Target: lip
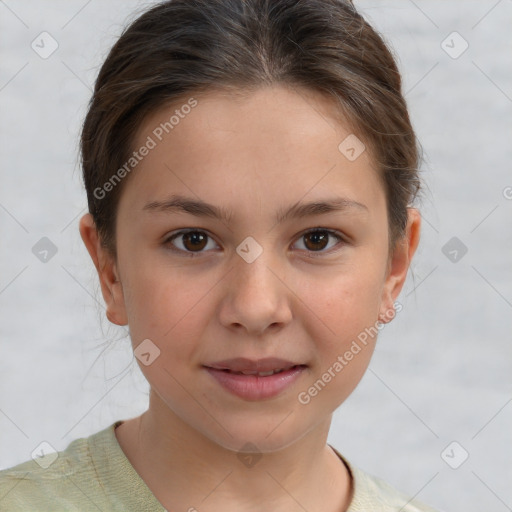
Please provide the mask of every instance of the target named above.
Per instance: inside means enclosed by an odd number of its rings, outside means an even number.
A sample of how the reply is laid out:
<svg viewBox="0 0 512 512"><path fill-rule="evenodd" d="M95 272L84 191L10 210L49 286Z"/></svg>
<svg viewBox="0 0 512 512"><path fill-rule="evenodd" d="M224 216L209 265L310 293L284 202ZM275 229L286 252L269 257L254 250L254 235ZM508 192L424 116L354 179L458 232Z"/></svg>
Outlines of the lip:
<svg viewBox="0 0 512 512"><path fill-rule="evenodd" d="M235 372L239 372L243 371L250 372L266 372L278 369L287 369L295 366L302 365L302 363L273 357L269 358L264 358L257 360L252 360L247 358L239 357L214 362L206 364L204 366L215 369L228 369Z"/></svg>
<svg viewBox="0 0 512 512"><path fill-rule="evenodd" d="M289 388L298 380L307 368L307 365L297 365L278 373L267 376L251 375L247 375L236 373L232 373L228 370L221 369L205 366L205 368L208 372L224 389L241 398L250 401L257 401L275 397Z"/></svg>

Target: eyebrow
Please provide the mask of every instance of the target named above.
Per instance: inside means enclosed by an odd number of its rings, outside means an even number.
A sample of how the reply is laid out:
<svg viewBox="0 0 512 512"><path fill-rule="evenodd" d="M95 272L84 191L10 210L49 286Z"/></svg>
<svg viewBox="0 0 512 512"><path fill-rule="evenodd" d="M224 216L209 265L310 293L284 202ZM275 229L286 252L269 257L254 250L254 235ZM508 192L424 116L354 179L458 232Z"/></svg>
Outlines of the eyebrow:
<svg viewBox="0 0 512 512"><path fill-rule="evenodd" d="M145 211L165 213L179 213L184 212L199 217L208 217L218 219L229 223L232 218L233 212L222 207L218 207L200 200L180 195L173 195L164 200L147 202L142 209ZM361 203L347 198L339 197L336 197L323 200L318 200L306 203L297 202L286 209L281 209L277 211L275 219L277 223L281 223L291 218L300 218L324 214L339 211L354 211L369 212L368 207Z"/></svg>

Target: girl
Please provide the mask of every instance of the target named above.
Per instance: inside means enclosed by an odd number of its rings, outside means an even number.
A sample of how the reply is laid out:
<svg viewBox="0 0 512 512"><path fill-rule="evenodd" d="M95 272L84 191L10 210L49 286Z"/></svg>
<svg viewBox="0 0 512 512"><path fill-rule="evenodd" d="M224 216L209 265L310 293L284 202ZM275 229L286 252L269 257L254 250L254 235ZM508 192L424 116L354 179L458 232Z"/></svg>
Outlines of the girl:
<svg viewBox="0 0 512 512"><path fill-rule="evenodd" d="M62 453L41 456L0 473L0 503L2 510L245 511L433 511L358 468L326 442L333 413L357 386L369 363L380 328L392 319L401 305L397 300L419 241L420 215L412 204L419 190L419 146L409 119L396 64L384 42L348 0L171 0L150 8L126 29L110 52L99 73L81 136L81 155L89 212L80 221L80 233L98 273L109 321L129 327L135 357L151 388L148 410L136 418L120 420L86 439L76 439Z"/></svg>

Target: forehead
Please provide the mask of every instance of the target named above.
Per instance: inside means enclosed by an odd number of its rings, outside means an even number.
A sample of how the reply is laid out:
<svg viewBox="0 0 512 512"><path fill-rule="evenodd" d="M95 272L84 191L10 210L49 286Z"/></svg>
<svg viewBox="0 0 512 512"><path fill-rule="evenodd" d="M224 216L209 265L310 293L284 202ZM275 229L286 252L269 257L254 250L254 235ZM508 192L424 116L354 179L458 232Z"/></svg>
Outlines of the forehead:
<svg viewBox="0 0 512 512"><path fill-rule="evenodd" d="M157 109L145 117L134 137L134 147L143 144L149 134L158 144L162 142L170 144L174 141L177 145L185 139L192 144L196 140L203 148L228 134L233 146L252 138L255 144L264 142L277 152L285 153L289 150L298 151L297 145L304 149L317 147L318 153L332 145L332 138L341 140L354 131L347 120L343 116L333 98L324 94L301 87L277 85L250 90L213 90L183 97ZM189 137L191 123L197 138ZM318 145L321 139L325 139L324 149ZM230 145L225 150L232 149Z"/></svg>
<svg viewBox="0 0 512 512"><path fill-rule="evenodd" d="M336 188L353 199L374 198L382 192L382 185L368 150L364 150L356 159L351 159L343 140L361 145L354 148L359 152L363 146L350 127L342 118L332 98L304 89L276 86L262 88L248 93L235 95L227 91L212 91L181 99L158 109L146 117L138 130L132 146L135 151L146 145L152 147L138 163L120 200L139 210L148 201L156 199L166 192L186 192L213 203L225 203L227 196L248 206L245 196L258 197L258 206L263 209L265 203L279 202L285 196L296 201L307 194L311 200L317 194L324 195Z"/></svg>

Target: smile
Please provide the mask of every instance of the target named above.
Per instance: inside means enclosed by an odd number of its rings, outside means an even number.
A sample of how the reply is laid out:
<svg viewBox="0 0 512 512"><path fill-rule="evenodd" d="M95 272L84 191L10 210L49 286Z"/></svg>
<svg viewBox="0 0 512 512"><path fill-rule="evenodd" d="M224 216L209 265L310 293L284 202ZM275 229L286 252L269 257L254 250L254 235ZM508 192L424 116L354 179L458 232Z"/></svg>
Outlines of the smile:
<svg viewBox="0 0 512 512"><path fill-rule="evenodd" d="M306 370L307 365L294 365L287 368L279 368L261 372L245 370L243 371L238 371L208 367L204 367L207 371L222 388L237 396L246 400L253 401L275 397L283 392L294 384Z"/></svg>

